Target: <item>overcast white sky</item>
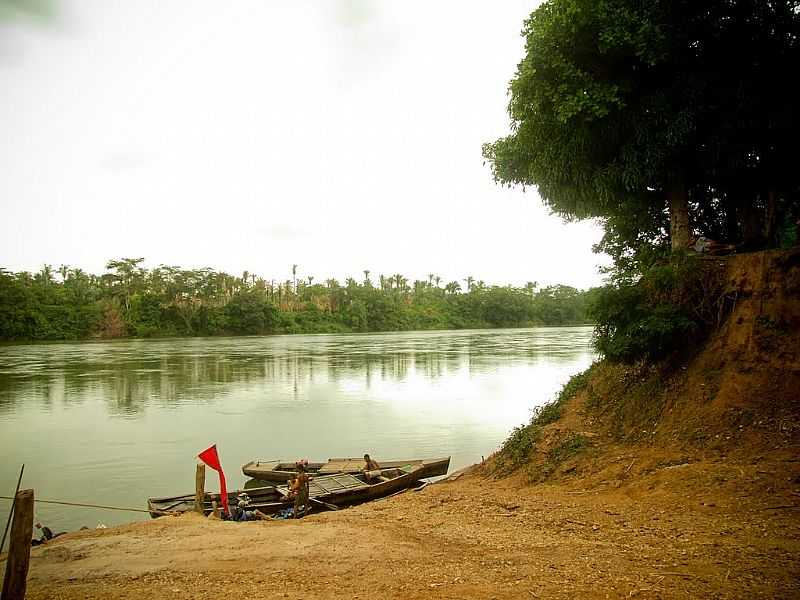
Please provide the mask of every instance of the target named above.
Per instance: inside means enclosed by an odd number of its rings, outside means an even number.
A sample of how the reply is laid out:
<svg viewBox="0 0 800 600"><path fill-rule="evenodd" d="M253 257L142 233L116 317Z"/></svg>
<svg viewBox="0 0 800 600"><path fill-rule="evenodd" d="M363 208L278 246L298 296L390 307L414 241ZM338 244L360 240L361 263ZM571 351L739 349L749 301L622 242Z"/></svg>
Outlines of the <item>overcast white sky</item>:
<svg viewBox="0 0 800 600"><path fill-rule="evenodd" d="M99 273L109 258L145 256L149 265L209 266L237 274L246 269L272 280L290 277L292 263L299 264L299 275L323 278L402 273L413 280L434 272L446 281L471 275L488 283L560 282L583 288L598 283L597 264L602 259L591 252L601 233L592 223L565 224L545 210L534 191L497 187L481 155L481 144L508 132L506 87L523 52L522 23L538 2L511 0L501 2L336 0L227 2L148 0L60 2L56 22L0 24L0 265L13 270L36 270L44 263L66 263Z"/></svg>

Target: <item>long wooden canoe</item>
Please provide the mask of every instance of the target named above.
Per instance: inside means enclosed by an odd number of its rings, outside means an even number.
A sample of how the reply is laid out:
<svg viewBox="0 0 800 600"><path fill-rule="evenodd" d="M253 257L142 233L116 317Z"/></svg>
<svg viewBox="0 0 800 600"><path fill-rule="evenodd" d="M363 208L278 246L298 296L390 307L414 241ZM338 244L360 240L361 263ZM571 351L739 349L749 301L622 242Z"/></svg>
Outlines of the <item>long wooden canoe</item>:
<svg viewBox="0 0 800 600"><path fill-rule="evenodd" d="M424 460L419 463L381 469L377 472L372 472L378 476L368 482L363 474L339 473L318 476L309 482L309 495L311 499L341 507L349 506L384 497L412 486L420 480L446 473L449 467L450 457L438 459ZM285 508L291 507L294 503L288 499L289 488L285 486L268 486L228 492L229 504L236 505L239 494L246 493L250 499L249 510L257 509L266 514L273 514ZM180 513L194 510L194 493L180 496L147 499L151 517L155 518L169 512ZM204 509L205 514L211 514L213 499L219 503L219 494L206 494Z"/></svg>
<svg viewBox="0 0 800 600"><path fill-rule="evenodd" d="M242 490L228 491L228 501L231 506L235 506L238 502L238 496L244 492L251 500L250 508L260 510L266 514L273 514L288 505L285 500L285 495L281 494L273 485L265 487ZM190 512L195 509L195 494L186 494L181 496L150 498L146 501L152 518L156 518L166 514ZM207 516L213 510L212 501L216 501L221 509L220 494L205 493L204 512Z"/></svg>
<svg viewBox="0 0 800 600"><path fill-rule="evenodd" d="M257 460L249 462L242 466L243 475L265 482L284 484L296 475L295 463L278 460ZM312 462L307 464L306 471L312 477L341 473L359 474L365 466L363 458L357 457L349 458L331 458L326 462ZM386 460L377 459L376 462L383 468L397 468L409 465L421 465L427 461L423 459ZM432 477L446 474L449 463L444 468L440 467L438 472L434 472L426 477Z"/></svg>

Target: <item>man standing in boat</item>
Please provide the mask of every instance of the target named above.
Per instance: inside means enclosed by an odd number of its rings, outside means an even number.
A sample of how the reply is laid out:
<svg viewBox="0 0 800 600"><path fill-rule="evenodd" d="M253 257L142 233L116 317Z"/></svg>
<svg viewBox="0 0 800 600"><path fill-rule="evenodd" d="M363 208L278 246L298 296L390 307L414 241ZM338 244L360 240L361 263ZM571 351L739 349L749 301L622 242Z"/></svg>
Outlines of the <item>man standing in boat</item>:
<svg viewBox="0 0 800 600"><path fill-rule="evenodd" d="M304 517L308 510L309 494L309 477L305 470L305 461L300 461L296 464L297 474L290 487L290 493L294 498L294 518L299 518L299 511L301 505L303 508Z"/></svg>
<svg viewBox="0 0 800 600"><path fill-rule="evenodd" d="M363 471L365 477L367 481L377 478L380 473L373 473L380 470L380 466L375 460L371 459L370 454L365 454L364 457L365 465Z"/></svg>

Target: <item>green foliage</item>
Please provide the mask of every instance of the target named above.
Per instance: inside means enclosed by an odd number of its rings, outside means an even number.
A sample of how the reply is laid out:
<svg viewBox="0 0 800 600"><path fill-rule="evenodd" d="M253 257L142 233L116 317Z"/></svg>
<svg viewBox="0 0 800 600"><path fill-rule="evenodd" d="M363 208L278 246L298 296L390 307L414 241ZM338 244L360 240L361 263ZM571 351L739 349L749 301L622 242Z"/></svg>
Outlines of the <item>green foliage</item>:
<svg viewBox="0 0 800 600"><path fill-rule="evenodd" d="M577 393L586 388L595 367L593 366L588 369L571 377L559 392L554 400L534 409L531 420L527 425L516 427L505 441L496 458L496 469L499 474L506 474L512 472L529 461L541 434L542 428L558 420L561 416L562 410L565 403L575 397Z"/></svg>
<svg viewBox="0 0 800 600"><path fill-rule="evenodd" d="M572 376L568 382L561 389L554 400L534 409L531 423L537 426L544 426L556 421L561 417L562 409L565 403L574 397L580 391L586 387L594 367L591 367L585 371Z"/></svg>
<svg viewBox="0 0 800 600"><path fill-rule="evenodd" d="M716 265L684 256L652 267L637 281L627 281L594 290L588 312L596 324L595 335L595 346L599 352L612 361L632 362L640 359L659 360L681 350L693 347L700 343L719 316L719 304L722 281Z"/></svg>
<svg viewBox="0 0 800 600"><path fill-rule="evenodd" d="M225 306L223 311L225 328L233 334L258 334L267 333L273 330L276 318L274 307L254 293L249 291L242 291L234 295Z"/></svg>
<svg viewBox="0 0 800 600"><path fill-rule="evenodd" d="M548 0L524 24L525 53L510 84L511 134L483 147L497 182L535 186L550 209L568 219L598 217L605 221L606 235L599 249L609 252L621 268L629 270L648 260L649 246L659 250L670 237L668 209L676 215L688 213L691 232L750 248L784 243L789 236L779 229L789 215L795 220L800 210L800 172L795 167L795 146L800 130L792 77L786 77L800 61L800 13L795 2L697 2L689 0L605 0Z"/></svg>
<svg viewBox="0 0 800 600"><path fill-rule="evenodd" d="M269 282L245 271L240 278L206 268L190 270L164 265L148 270L142 266L143 258L124 258L107 262L107 272L98 277L64 265L56 273L47 264L38 274L0 272L0 340L47 340L129 336L142 337L212 335L252 335L278 333L323 333L418 330L579 324L586 322L587 293L567 286L553 286L538 290L532 282L523 288L488 286L469 277L467 294L456 281L439 288L439 278L432 275L429 280L410 283L401 274L381 278L381 286L374 286L368 278L362 284L350 279L344 287L331 278L323 284L314 284L311 277L304 281Z"/></svg>
<svg viewBox="0 0 800 600"><path fill-rule="evenodd" d="M525 426L519 426L513 429L511 433L504 443L496 459L495 467L497 474L503 475L508 474L516 470L520 467L529 462L530 458L541 435L541 427L530 424Z"/></svg>

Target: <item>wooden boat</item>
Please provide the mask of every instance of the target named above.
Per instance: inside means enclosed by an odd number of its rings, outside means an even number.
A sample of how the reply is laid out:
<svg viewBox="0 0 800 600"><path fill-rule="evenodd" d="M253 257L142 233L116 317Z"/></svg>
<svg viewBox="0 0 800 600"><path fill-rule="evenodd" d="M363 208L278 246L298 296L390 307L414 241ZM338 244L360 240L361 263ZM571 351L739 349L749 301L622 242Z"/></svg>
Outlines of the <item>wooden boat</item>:
<svg viewBox="0 0 800 600"><path fill-rule="evenodd" d="M438 459L426 460L397 467L384 468L373 472L374 477L368 481L364 474L338 473L317 476L309 482L309 494L312 507L321 507L327 504L343 507L357 504L387 496L412 486L420 480L446 473L449 467L450 457ZM282 486L268 486L228 492L229 504L233 505L238 502L238 496L245 492L250 499L249 510L257 509L266 514L273 514L294 504L288 497L288 486ZM153 519L167 513L180 513L194 510L194 493L180 496L148 499L148 508ZM206 494L204 505L204 514L211 514L213 499L219 503L219 494Z"/></svg>
<svg viewBox="0 0 800 600"><path fill-rule="evenodd" d="M273 514L288 505L284 495L280 494L274 486L265 487L242 490L228 491L228 501L231 506L235 506L238 502L238 496L245 492L250 499L250 508L260 510L266 514ZM171 497L149 498L147 503L152 519L168 514L175 514L194 511L195 505L195 494L190 494ZM212 501L216 501L221 509L220 494L205 493L204 512L207 516L213 510Z"/></svg>
<svg viewBox="0 0 800 600"><path fill-rule="evenodd" d="M249 462L242 466L242 471L244 475L261 481L281 484L285 484L287 480L292 479L296 473L295 463L276 460L263 461L263 460ZM344 473L359 474L363 469L365 464L363 458L331 458L326 462L311 462L306 465L306 472L313 478L317 476ZM383 468L397 468L409 465L420 465L424 463L424 459L409 459L405 460L375 460ZM444 470L440 467L439 471L427 476L432 477L446 474L448 466L444 466Z"/></svg>
<svg viewBox="0 0 800 600"><path fill-rule="evenodd" d="M449 468L450 457L438 459L423 460L415 464L380 469L378 478L367 481L363 473L356 474L344 473L316 477L310 481L309 488L310 497L340 507L353 505L384 497L413 486L422 479L445 474ZM283 487L276 488L282 493Z"/></svg>

